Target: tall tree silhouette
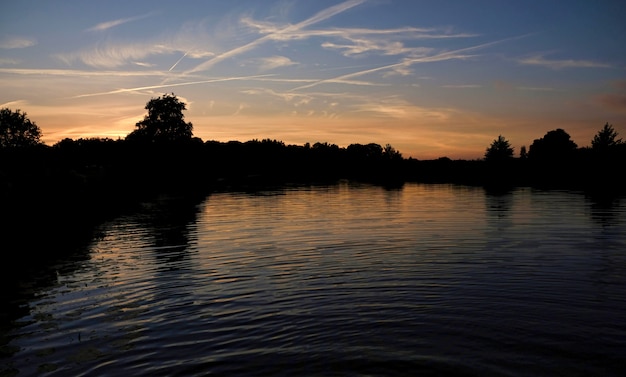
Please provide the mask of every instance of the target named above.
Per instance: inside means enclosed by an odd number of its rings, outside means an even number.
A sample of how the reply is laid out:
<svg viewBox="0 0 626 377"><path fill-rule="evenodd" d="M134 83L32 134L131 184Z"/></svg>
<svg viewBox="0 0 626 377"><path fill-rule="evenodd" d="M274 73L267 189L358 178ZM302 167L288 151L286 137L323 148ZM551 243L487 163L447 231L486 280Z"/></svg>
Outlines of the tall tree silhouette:
<svg viewBox="0 0 626 377"><path fill-rule="evenodd" d="M606 123L602 129L595 135L591 143L592 145L592 149L598 151L605 151L618 145L622 144L622 139L617 139L618 134L613 128L613 126Z"/></svg>
<svg viewBox="0 0 626 377"><path fill-rule="evenodd" d="M127 136L128 140L133 141L150 142L157 143L187 141L192 139L192 123L184 121L183 110L186 110L186 104L180 100L173 94L166 94L161 97L151 99L147 104L145 108L148 112L144 119L136 124L136 129Z"/></svg>
<svg viewBox="0 0 626 377"><path fill-rule="evenodd" d="M26 113L19 110L13 111L8 108L2 108L0 111L0 148L8 148L34 146L40 144L41 132L40 128L28 118Z"/></svg>
<svg viewBox="0 0 626 377"><path fill-rule="evenodd" d="M490 147L486 149L485 160L489 162L498 162L505 161L513 157L514 149L510 144L511 143L500 134L497 139L496 139L491 143Z"/></svg>

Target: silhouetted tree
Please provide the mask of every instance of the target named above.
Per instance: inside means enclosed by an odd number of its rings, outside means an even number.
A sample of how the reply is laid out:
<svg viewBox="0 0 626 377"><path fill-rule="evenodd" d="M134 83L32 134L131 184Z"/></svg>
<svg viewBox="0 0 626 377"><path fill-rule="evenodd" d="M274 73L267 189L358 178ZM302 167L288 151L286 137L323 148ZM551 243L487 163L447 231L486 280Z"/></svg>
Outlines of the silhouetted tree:
<svg viewBox="0 0 626 377"><path fill-rule="evenodd" d="M548 132L543 138L534 140L529 150L529 158L536 161L542 160L545 161L555 161L566 160L571 157L577 148L577 144L570 140L570 135L562 129L557 129Z"/></svg>
<svg viewBox="0 0 626 377"><path fill-rule="evenodd" d="M388 160L392 160L394 161L403 159L402 158L402 154L389 144L388 145L387 143L383 149L383 157Z"/></svg>
<svg viewBox="0 0 626 377"><path fill-rule="evenodd" d="M151 99L147 104L145 108L149 113L144 119L136 124L136 129L127 136L127 139L132 141L155 142L175 142L191 140L193 127L191 123L184 120L183 110L186 110L186 104L182 102L173 94L166 94L161 97Z"/></svg>
<svg viewBox="0 0 626 377"><path fill-rule="evenodd" d="M513 157L514 150L511 146L508 140L507 140L500 134L497 139L496 139L491 143L490 147L486 149L485 157L486 161L493 162L505 161Z"/></svg>
<svg viewBox="0 0 626 377"><path fill-rule="evenodd" d="M0 111L0 148L8 148L34 146L40 144L41 132L40 128L33 122L27 118L26 113L19 110L13 111L8 108L2 108Z"/></svg>
<svg viewBox="0 0 626 377"><path fill-rule="evenodd" d="M346 150L351 158L354 159L367 161L378 160L382 157L383 153L383 148L378 144L374 143L370 143L365 145L361 144L352 144L348 146Z"/></svg>
<svg viewBox="0 0 626 377"><path fill-rule="evenodd" d="M592 145L592 149L596 151L605 151L618 145L622 144L622 139L617 139L618 134L613 128L613 126L606 123L603 128L594 137L591 143Z"/></svg>
<svg viewBox="0 0 626 377"><path fill-rule="evenodd" d="M523 160L527 159L528 156L526 146L522 146L520 149L520 159L524 159Z"/></svg>

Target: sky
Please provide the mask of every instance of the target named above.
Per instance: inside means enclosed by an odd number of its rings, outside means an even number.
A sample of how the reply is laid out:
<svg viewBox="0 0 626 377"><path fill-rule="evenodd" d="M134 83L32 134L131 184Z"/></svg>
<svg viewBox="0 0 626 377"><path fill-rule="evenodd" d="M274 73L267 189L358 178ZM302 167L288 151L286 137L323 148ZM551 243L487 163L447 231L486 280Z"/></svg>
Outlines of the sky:
<svg viewBox="0 0 626 377"><path fill-rule="evenodd" d="M3 0L0 16L0 107L23 111L42 129L44 143L51 145L63 139L97 137L124 138L147 113L145 106L150 99L172 92L187 105L185 120L193 123L194 135L208 141L275 139L291 144L326 142L344 147L354 143L391 144L407 158L480 159L492 141L502 134L515 149L515 154L552 130L562 127L580 147L589 146L594 135L608 122L626 140L626 3L622 0L519 0L243 0L165 1Z"/></svg>

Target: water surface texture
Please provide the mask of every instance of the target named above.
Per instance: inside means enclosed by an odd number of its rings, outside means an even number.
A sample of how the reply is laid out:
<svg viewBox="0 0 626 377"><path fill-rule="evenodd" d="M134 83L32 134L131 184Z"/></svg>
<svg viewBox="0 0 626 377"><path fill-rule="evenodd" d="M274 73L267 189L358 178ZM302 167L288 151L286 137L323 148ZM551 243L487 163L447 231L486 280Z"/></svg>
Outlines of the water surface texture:
<svg viewBox="0 0 626 377"><path fill-rule="evenodd" d="M619 376L626 366L626 206L625 199L599 202L579 193L522 189L495 195L480 188L411 184L395 190L346 183L330 186L296 188L252 193L215 193L199 204L169 197L145 205L141 212L121 217L102 226L102 237L92 243L88 258L69 269L59 269L56 284L40 291L29 304L30 313L15 326L10 346L17 350L8 363L19 376L171 375L320 376L459 375L532 376Z"/></svg>

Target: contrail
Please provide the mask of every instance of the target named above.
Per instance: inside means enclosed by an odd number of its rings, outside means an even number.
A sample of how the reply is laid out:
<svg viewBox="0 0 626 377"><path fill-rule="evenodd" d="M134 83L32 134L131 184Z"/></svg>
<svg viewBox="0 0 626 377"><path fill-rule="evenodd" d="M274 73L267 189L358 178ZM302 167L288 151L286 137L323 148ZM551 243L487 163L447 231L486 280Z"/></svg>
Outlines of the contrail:
<svg viewBox="0 0 626 377"><path fill-rule="evenodd" d="M185 58L189 52L185 52L185 54L179 59L169 68L168 72L170 72Z"/></svg>
<svg viewBox="0 0 626 377"><path fill-rule="evenodd" d="M247 44L228 51L221 54L189 70L185 73L192 73L207 70L215 64L228 58L247 51L257 46L282 34L287 34L301 29L327 19L365 2L365 0L349 0L321 11L315 15L303 21L257 39Z"/></svg>
<svg viewBox="0 0 626 377"><path fill-rule="evenodd" d="M98 96L122 93L153 89L157 89L169 87L183 86L210 83L230 81L244 80L248 79L250 80L264 77L273 76L273 74L266 74L264 75L260 75L239 77L221 78L199 81L179 83L148 86L131 88L126 88L114 90L113 91L85 94L72 97L70 98L80 98Z"/></svg>
<svg viewBox="0 0 626 377"><path fill-rule="evenodd" d="M444 52L436 55L405 60L401 62L352 73L328 79L320 80L316 82L291 89L289 92L310 88L322 84L340 81L367 74L373 73L379 71L401 66L409 66L413 64L422 63L433 62L453 59L458 58L460 53L483 48L496 44L515 39L523 38L528 35L522 35L524 36L513 37L464 48L452 51Z"/></svg>

